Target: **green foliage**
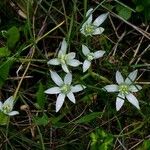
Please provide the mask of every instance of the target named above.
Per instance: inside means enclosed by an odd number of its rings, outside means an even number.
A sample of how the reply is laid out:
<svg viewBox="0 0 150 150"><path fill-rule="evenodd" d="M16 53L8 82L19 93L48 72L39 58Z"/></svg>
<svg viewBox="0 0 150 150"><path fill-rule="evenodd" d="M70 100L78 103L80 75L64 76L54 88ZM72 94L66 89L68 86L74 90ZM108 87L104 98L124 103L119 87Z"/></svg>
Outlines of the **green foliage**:
<svg viewBox="0 0 150 150"><path fill-rule="evenodd" d="M33 121L34 121L35 124L41 126L45 126L49 123L49 119L47 115L45 114L44 113L42 117L34 117Z"/></svg>
<svg viewBox="0 0 150 150"><path fill-rule="evenodd" d="M7 32L7 46L9 49L13 49L18 41L19 41L20 37L20 35L19 31L17 27L14 26L10 28Z"/></svg>
<svg viewBox="0 0 150 150"><path fill-rule="evenodd" d="M126 7L122 6L118 4L117 6L116 4L116 11L117 11L119 16L120 16L126 20L130 19L131 15L132 15L132 11Z"/></svg>
<svg viewBox="0 0 150 150"><path fill-rule="evenodd" d="M89 114L82 117L74 122L75 123L82 124L83 123L87 123L97 118L97 117L101 117L99 116L103 113L101 112L93 112Z"/></svg>
<svg viewBox="0 0 150 150"><path fill-rule="evenodd" d="M110 134L106 132L102 129L96 129L96 131L91 133L90 138L91 136L91 150L111 150L112 148L113 140L113 136Z"/></svg>
<svg viewBox="0 0 150 150"><path fill-rule="evenodd" d="M136 150L150 150L150 140L144 140L143 144Z"/></svg>
<svg viewBox="0 0 150 150"><path fill-rule="evenodd" d="M40 107L42 110L44 107L46 99L44 91L44 88L42 83L40 83L38 89L37 94L36 92L36 96L38 107Z"/></svg>
<svg viewBox="0 0 150 150"><path fill-rule="evenodd" d="M2 87L9 74L9 71L11 67L12 63L12 61L10 60L8 60L4 62L0 65L0 89Z"/></svg>
<svg viewBox="0 0 150 150"><path fill-rule="evenodd" d="M11 52L9 51L7 47L4 47L0 48L0 57L5 57L9 56Z"/></svg>
<svg viewBox="0 0 150 150"><path fill-rule="evenodd" d="M142 13L144 16L145 22L147 22L147 24L149 20L150 22L150 8L149 10L150 6L150 0L133 0L133 1L136 6L136 11Z"/></svg>
<svg viewBox="0 0 150 150"><path fill-rule="evenodd" d="M0 112L0 125L7 125L9 120L9 116L4 114L5 113Z"/></svg>

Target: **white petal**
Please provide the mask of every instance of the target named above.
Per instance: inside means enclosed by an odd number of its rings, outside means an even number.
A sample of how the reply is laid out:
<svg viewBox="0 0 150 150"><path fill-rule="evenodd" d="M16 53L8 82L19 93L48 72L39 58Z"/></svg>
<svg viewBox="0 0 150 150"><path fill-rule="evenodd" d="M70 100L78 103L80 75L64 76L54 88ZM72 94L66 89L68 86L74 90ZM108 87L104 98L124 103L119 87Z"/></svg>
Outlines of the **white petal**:
<svg viewBox="0 0 150 150"><path fill-rule="evenodd" d="M82 51L85 56L90 53L90 51L87 46L83 45L82 46Z"/></svg>
<svg viewBox="0 0 150 150"><path fill-rule="evenodd" d="M124 80L122 75L118 70L116 73L116 82L119 84L124 83Z"/></svg>
<svg viewBox="0 0 150 150"><path fill-rule="evenodd" d="M136 92L142 89L143 88L139 85L130 85L129 90L132 92Z"/></svg>
<svg viewBox="0 0 150 150"><path fill-rule="evenodd" d="M12 96L10 97L4 102L3 107L9 106L10 108L10 112L13 108L14 104L14 97Z"/></svg>
<svg viewBox="0 0 150 150"><path fill-rule="evenodd" d="M56 112L58 112L62 106L64 102L65 98L65 94L62 94L62 93L58 95L56 103Z"/></svg>
<svg viewBox="0 0 150 150"><path fill-rule="evenodd" d="M83 72L87 71L89 68L91 64L91 62L87 60L85 60L83 64Z"/></svg>
<svg viewBox="0 0 150 150"><path fill-rule="evenodd" d="M104 28L100 27L98 28L96 28L92 34L94 35L98 35L103 33L104 32Z"/></svg>
<svg viewBox="0 0 150 150"><path fill-rule="evenodd" d="M140 109L138 100L137 99L134 95L130 93L131 94L126 95L127 100L132 104L138 109Z"/></svg>
<svg viewBox="0 0 150 150"><path fill-rule="evenodd" d="M60 51L64 54L66 54L67 48L67 43L65 39L66 38L63 38L63 42L62 40Z"/></svg>
<svg viewBox="0 0 150 150"><path fill-rule="evenodd" d="M49 65L59 65L60 64L59 59L55 58L50 60L46 63Z"/></svg>
<svg viewBox="0 0 150 150"><path fill-rule="evenodd" d="M125 96L120 94L118 94L116 101L116 110L119 111L123 105L124 103Z"/></svg>
<svg viewBox="0 0 150 150"><path fill-rule="evenodd" d="M62 69L65 71L63 72L69 73L69 70L66 64L62 64Z"/></svg>
<svg viewBox="0 0 150 150"><path fill-rule="evenodd" d="M96 18L94 22L93 21L93 25L97 26L97 27L101 25L106 19L108 15L108 13L103 13L105 14L102 14Z"/></svg>
<svg viewBox="0 0 150 150"><path fill-rule="evenodd" d="M80 29L80 31L83 35L87 36L87 34L85 32L85 28L84 30L85 26L81 26L83 27ZM83 23L83 25L84 25L84 24Z"/></svg>
<svg viewBox="0 0 150 150"><path fill-rule="evenodd" d="M67 95L67 96L71 102L75 103L75 98L73 93L71 92L70 91Z"/></svg>
<svg viewBox="0 0 150 150"><path fill-rule="evenodd" d="M56 72L52 71L50 71L51 73L51 77L54 82L59 86L60 86L64 83L63 82L61 78Z"/></svg>
<svg viewBox="0 0 150 150"><path fill-rule="evenodd" d="M66 74L66 75L64 79L64 83L66 84L69 84L70 85L72 81L72 75L73 74L70 73Z"/></svg>
<svg viewBox="0 0 150 150"><path fill-rule="evenodd" d="M130 84L134 82L137 76L137 72L139 71L135 70L132 72L131 72L125 80L125 83Z"/></svg>
<svg viewBox="0 0 150 150"><path fill-rule="evenodd" d="M92 13L93 9L94 8L90 8L86 13L86 17L90 16L88 15Z"/></svg>
<svg viewBox="0 0 150 150"><path fill-rule="evenodd" d="M64 52L60 50L59 50L58 54L58 58L60 58L64 55L67 55L65 54L64 53Z"/></svg>
<svg viewBox="0 0 150 150"><path fill-rule="evenodd" d="M44 91L44 93L49 94L56 94L60 93L60 88L58 87L53 87L51 88L50 88Z"/></svg>
<svg viewBox="0 0 150 150"><path fill-rule="evenodd" d="M70 59L65 62L70 66L75 67L76 67L80 65L81 64L83 64L78 60L74 59Z"/></svg>
<svg viewBox="0 0 150 150"><path fill-rule="evenodd" d="M81 91L86 88L85 86L78 84L79 85L71 86L71 91L74 93Z"/></svg>
<svg viewBox="0 0 150 150"><path fill-rule="evenodd" d="M110 85L106 85L103 89L107 91L108 92L118 92L118 85L114 84Z"/></svg>
<svg viewBox="0 0 150 150"><path fill-rule="evenodd" d="M68 57L65 59L74 59L76 54L77 53L72 52L70 53L68 53L66 57Z"/></svg>
<svg viewBox="0 0 150 150"><path fill-rule="evenodd" d="M95 52L94 53L94 59L97 59L103 56L105 52L105 51L100 50Z"/></svg>
<svg viewBox="0 0 150 150"><path fill-rule="evenodd" d="M7 114L10 116L13 116L19 114L19 112L17 111L13 111Z"/></svg>
<svg viewBox="0 0 150 150"><path fill-rule="evenodd" d="M3 103L0 101L0 110L2 110Z"/></svg>
<svg viewBox="0 0 150 150"><path fill-rule="evenodd" d="M86 16L87 17L89 18L86 20L87 25L88 24L91 24L92 22L92 14L93 8L91 8L87 11Z"/></svg>

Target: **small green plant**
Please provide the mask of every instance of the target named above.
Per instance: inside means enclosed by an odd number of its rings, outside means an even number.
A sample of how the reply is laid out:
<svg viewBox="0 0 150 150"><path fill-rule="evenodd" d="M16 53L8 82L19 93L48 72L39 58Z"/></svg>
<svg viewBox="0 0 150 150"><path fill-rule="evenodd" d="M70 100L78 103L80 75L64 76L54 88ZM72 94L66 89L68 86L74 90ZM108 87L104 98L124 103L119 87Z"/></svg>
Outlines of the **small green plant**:
<svg viewBox="0 0 150 150"><path fill-rule="evenodd" d="M96 131L91 133L90 137L91 139L91 150L111 150L113 145L113 136L110 134L106 132L102 129L96 129Z"/></svg>

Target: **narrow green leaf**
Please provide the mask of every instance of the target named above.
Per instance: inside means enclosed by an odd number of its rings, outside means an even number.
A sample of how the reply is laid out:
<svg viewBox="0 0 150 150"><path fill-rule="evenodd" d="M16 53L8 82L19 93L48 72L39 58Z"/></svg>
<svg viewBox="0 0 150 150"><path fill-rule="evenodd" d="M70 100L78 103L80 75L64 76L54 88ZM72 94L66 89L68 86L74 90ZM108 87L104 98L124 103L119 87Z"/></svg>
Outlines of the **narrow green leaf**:
<svg viewBox="0 0 150 150"><path fill-rule="evenodd" d="M7 47L11 49L15 47L16 43L19 41L20 35L19 31L17 27L14 26L10 28L7 32Z"/></svg>
<svg viewBox="0 0 150 150"><path fill-rule="evenodd" d="M119 16L120 16L126 20L130 19L132 12L131 10L127 8L120 5L117 5L116 8L117 11Z"/></svg>
<svg viewBox="0 0 150 150"><path fill-rule="evenodd" d="M0 66L0 89L2 87L9 74L10 66L11 68L12 61L5 61L7 62L3 62Z"/></svg>
<svg viewBox="0 0 150 150"><path fill-rule="evenodd" d="M7 125L9 120L9 116L5 115L4 113L0 112L0 125Z"/></svg>
<svg viewBox="0 0 150 150"><path fill-rule="evenodd" d="M74 122L75 123L81 124L82 123L87 123L98 117L101 117L99 116L103 113L101 112L93 112L89 114L82 117Z"/></svg>
<svg viewBox="0 0 150 150"><path fill-rule="evenodd" d="M44 88L42 83L40 83L39 86L38 90L36 94L37 103L40 108L43 109L46 101L46 98L44 92Z"/></svg>

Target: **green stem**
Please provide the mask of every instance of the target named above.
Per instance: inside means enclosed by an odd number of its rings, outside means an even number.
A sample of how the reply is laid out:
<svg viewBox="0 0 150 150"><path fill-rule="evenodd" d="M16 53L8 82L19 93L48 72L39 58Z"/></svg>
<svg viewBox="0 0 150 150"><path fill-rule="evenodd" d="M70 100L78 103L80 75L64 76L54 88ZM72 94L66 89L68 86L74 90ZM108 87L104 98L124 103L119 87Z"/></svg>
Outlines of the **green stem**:
<svg viewBox="0 0 150 150"><path fill-rule="evenodd" d="M100 75L96 73L91 71L92 70L89 70L91 75L91 76L95 78L95 77L99 79L100 80L104 81L106 83L113 83L105 77Z"/></svg>

